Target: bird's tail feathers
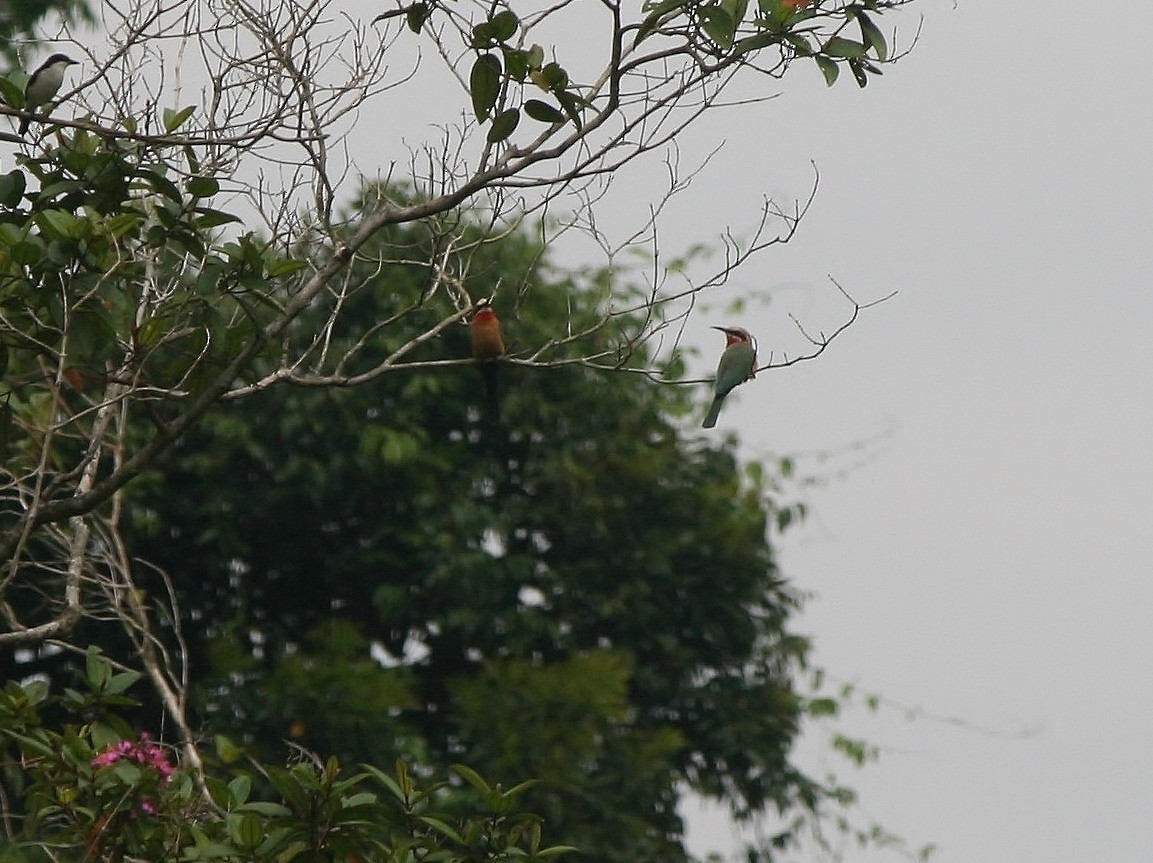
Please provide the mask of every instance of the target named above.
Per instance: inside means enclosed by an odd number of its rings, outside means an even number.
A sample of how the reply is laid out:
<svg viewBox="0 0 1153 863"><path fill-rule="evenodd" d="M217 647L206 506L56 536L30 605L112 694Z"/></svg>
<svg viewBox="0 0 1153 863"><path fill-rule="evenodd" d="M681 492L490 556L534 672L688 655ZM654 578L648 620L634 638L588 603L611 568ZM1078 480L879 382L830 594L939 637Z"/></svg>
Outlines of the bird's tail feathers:
<svg viewBox="0 0 1153 863"><path fill-rule="evenodd" d="M716 426L725 396L726 395L722 394L714 397L714 398L702 424L702 428L712 428Z"/></svg>

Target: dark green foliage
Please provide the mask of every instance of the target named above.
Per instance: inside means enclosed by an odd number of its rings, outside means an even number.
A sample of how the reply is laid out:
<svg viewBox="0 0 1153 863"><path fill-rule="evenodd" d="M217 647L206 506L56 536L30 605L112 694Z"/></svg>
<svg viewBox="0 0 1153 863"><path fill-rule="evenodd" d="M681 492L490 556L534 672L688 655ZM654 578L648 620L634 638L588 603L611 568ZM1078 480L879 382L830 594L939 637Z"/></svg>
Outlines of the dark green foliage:
<svg viewBox="0 0 1153 863"><path fill-rule="evenodd" d="M490 144L507 140L517 128L522 111L514 104L523 101L524 113L534 120L550 124L563 122L566 114L578 131L583 127L582 113L587 106L566 72L557 62L544 63L544 49L538 44L525 49L516 38L522 26L515 13L508 9L494 11L491 17L474 26L470 45L479 52L471 67L469 85L474 113L479 122L493 121L486 138ZM522 86L527 82L554 96L564 109L563 113L554 107L537 99L525 98Z"/></svg>
<svg viewBox="0 0 1153 863"><path fill-rule="evenodd" d="M744 0L648 0L643 7L647 17L637 27L634 45L659 34L676 39L723 63L754 55L763 63L763 54L778 50L782 58L812 57L830 86L837 80L842 62L849 66L859 87L866 87L870 75L882 75L878 64L889 60L889 49L885 36L868 13L879 14L900 5L908 0L866 0L825 7L810 0L761 0L756 5ZM862 42L840 35L846 23L854 20L859 24ZM821 26L832 26L834 33L822 42L817 33ZM871 50L876 62L867 59Z"/></svg>
<svg viewBox="0 0 1153 863"><path fill-rule="evenodd" d="M814 800L815 789L787 763L800 709L789 682L808 645L786 631L794 600L773 566L760 492L743 484L732 451L685 439L671 417L693 410L685 392L626 372L608 373L574 365L540 368L502 363L503 424L495 428L482 417L479 373L471 364L393 373L366 387L321 390L280 387L223 407L180 441L161 467L132 488L130 548L169 573L177 589L192 661L198 720L241 737L257 753L285 739L349 760L386 764L401 755L445 765L460 760L503 779L540 778L524 799L561 835L597 860L682 859L681 824L675 809L684 781L744 812ZM606 274L573 280L552 271L532 237L519 232L475 254L467 287L475 297L494 293L514 359L519 345L538 343L599 319ZM425 291L427 273L408 264L387 264L366 288L348 298L346 345ZM370 367L446 311L440 296L369 340L348 371ZM375 249L386 260L414 259L423 233L393 227ZM467 331L459 325L423 348L425 360L468 356ZM605 351L638 323L623 315L599 338ZM370 645L388 659L384 668L369 657Z"/></svg>
<svg viewBox="0 0 1153 863"><path fill-rule="evenodd" d="M5 610L29 627L55 618L69 565L60 563L68 545L64 532L30 526L26 491L37 497L36 511L74 499L94 437L126 456L171 433L169 423L180 417L188 402L203 396L207 405L234 377L223 371L239 357L266 348L260 330L271 314L264 297L275 274L291 271L296 262L283 260L248 233L215 245L209 226L236 219L208 206L217 186L215 179L198 176L195 155L185 152L181 170L169 167L156 147L79 132L57 134L52 152L19 158L19 167L4 176L0 191L8 205L0 213L0 482L0 538ZM128 658L134 654L96 591L87 592L85 636L124 649L111 655ZM94 405L104 392L111 402L131 387L148 390L121 423L104 423ZM11 650L0 651L0 672L9 678L59 666L63 659L48 652L19 663ZM113 545L104 540L91 550L96 569ZM108 476L113 451L98 449L102 476Z"/></svg>
<svg viewBox="0 0 1153 863"><path fill-rule="evenodd" d="M445 782L417 781L403 760L384 770L369 765L354 773L342 768L337 759L301 758L287 765L245 759L227 738L218 738L216 747L202 746L207 768L199 783L194 772L177 767L175 752L132 730L117 713L132 701L121 695L132 685L95 651L89 650L79 689L54 696L45 683L7 684L0 692L0 748L6 827L0 842L0 858L9 863L61 861L182 860L243 860L249 863L404 863L416 859L453 863L485 863L515 858L526 863L545 863L575 849L543 845L541 817L523 811L518 800L528 786L506 789L490 785L472 769L457 765L453 771L471 786L468 793ZM46 708L63 709L68 720L58 730L43 721Z"/></svg>

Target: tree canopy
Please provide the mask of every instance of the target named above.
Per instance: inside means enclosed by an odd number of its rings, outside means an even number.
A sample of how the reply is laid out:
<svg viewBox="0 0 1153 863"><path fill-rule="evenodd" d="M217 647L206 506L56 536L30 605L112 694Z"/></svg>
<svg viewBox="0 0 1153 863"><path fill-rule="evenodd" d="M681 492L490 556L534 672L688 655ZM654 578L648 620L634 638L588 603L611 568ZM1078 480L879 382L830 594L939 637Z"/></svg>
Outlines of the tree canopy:
<svg viewBox="0 0 1153 863"><path fill-rule="evenodd" d="M543 781L525 797L563 837L601 860L684 854L675 806L686 783L750 813L771 802L788 808L818 793L787 761L802 707L791 682L807 646L786 627L796 600L777 572L767 543L764 492L741 475L732 448L686 437L677 418L696 405L685 390L575 365L535 371L507 363L500 369L503 407L499 425L484 418L476 368L413 370L365 388L278 388L227 406L190 431L130 495L132 551L168 573L182 615L200 717L260 748L284 738L355 761L421 753L441 765L462 759L489 775ZM493 294L512 347L555 337L557 320L596 321L608 296L623 292L606 272L567 277L553 269L538 239L519 231L485 247L473 262L474 289ZM381 265L349 314L365 328L418 296L423 284L401 262ZM398 227L380 235L367 253L385 260L422 243L421 235ZM429 358L467 354L461 325L427 345ZM389 333L396 344L420 334L420 323ZM522 301L512 285L534 285Z"/></svg>

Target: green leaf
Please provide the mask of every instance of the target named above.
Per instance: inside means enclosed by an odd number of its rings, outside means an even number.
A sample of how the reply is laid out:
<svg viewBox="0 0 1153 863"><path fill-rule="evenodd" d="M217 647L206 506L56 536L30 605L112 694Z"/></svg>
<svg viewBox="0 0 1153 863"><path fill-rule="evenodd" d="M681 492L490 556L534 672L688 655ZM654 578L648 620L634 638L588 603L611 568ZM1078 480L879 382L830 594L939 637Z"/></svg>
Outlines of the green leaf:
<svg viewBox="0 0 1153 863"><path fill-rule="evenodd" d="M502 792L504 797L510 799L514 798L525 791L540 784L540 780L534 779L530 779L521 782L506 791Z"/></svg>
<svg viewBox="0 0 1153 863"><path fill-rule="evenodd" d="M451 769L459 776L478 791L486 798L492 796L493 791L490 785L474 770L466 765L457 763L451 765Z"/></svg>
<svg viewBox="0 0 1153 863"><path fill-rule="evenodd" d="M14 244L8 253L11 259L17 266L33 266L41 261L45 253L45 247L39 238L34 237Z"/></svg>
<svg viewBox="0 0 1153 863"><path fill-rule="evenodd" d="M191 177L187 183L188 192L193 196L202 198L211 197L217 194L220 188L219 183L214 177Z"/></svg>
<svg viewBox="0 0 1153 863"><path fill-rule="evenodd" d="M198 228L204 229L208 229L231 223L242 221L239 217L233 214L209 208L201 207L197 207L194 212L198 214L195 219L195 223Z"/></svg>
<svg viewBox="0 0 1153 863"><path fill-rule="evenodd" d="M307 261L296 259L280 259L268 266L266 273L267 278L275 278L289 275L307 267L308 265Z"/></svg>
<svg viewBox="0 0 1153 863"><path fill-rule="evenodd" d="M647 37L662 23L670 13L689 5L694 0L664 0L655 6L639 27L634 41L634 45L638 44Z"/></svg>
<svg viewBox="0 0 1153 863"><path fill-rule="evenodd" d="M238 775L228 783L228 788L235 804L240 805L244 804L247 800L251 790L251 779L245 775Z"/></svg>
<svg viewBox="0 0 1153 863"><path fill-rule="evenodd" d="M556 845L538 851L534 856L539 859L546 860L566 854L579 853L578 847L567 845Z"/></svg>
<svg viewBox="0 0 1153 863"><path fill-rule="evenodd" d="M228 809L233 803L230 790L221 779L210 775L204 777L205 786L208 791L211 798L216 805L222 809Z"/></svg>
<svg viewBox="0 0 1153 863"><path fill-rule="evenodd" d="M24 172L19 170L13 170L8 173L0 176L0 205L9 209L15 209L20 203L26 188L26 178Z"/></svg>
<svg viewBox="0 0 1153 863"><path fill-rule="evenodd" d="M516 108L512 108L498 114L493 120L487 136L487 142L494 143L504 141L513 133L520 121L520 111Z"/></svg>
<svg viewBox="0 0 1153 863"><path fill-rule="evenodd" d="M49 231L60 237L70 237L78 221L76 217L62 210L50 209L37 213L37 221L42 230Z"/></svg>
<svg viewBox="0 0 1153 863"><path fill-rule="evenodd" d="M531 118L540 122L549 123L560 123L564 121L565 117L564 113L555 107L539 100L533 99L528 99L523 106L526 114Z"/></svg>
<svg viewBox="0 0 1153 863"><path fill-rule="evenodd" d="M373 19L372 23L376 23L382 21L398 17L405 14L408 10L408 8L400 8L398 9L389 10L378 15Z"/></svg>
<svg viewBox="0 0 1153 863"><path fill-rule="evenodd" d="M61 180L42 187L37 197L43 203L74 192L84 191L84 184L77 180Z"/></svg>
<svg viewBox="0 0 1153 863"><path fill-rule="evenodd" d="M837 36L833 36L825 44L823 51L828 57L853 58L863 56L866 52L866 47L864 44Z"/></svg>
<svg viewBox="0 0 1153 863"><path fill-rule="evenodd" d="M366 806L377 802L377 796L370 792L359 792L346 798L341 801L342 808L348 809L356 807Z"/></svg>
<svg viewBox="0 0 1153 863"><path fill-rule="evenodd" d="M183 148L183 153L188 164L190 173L199 173L200 169L200 160L194 149L187 146Z"/></svg>
<svg viewBox="0 0 1153 863"><path fill-rule="evenodd" d="M145 170L140 175L154 191L178 203L183 203L183 197L179 189L171 180L155 171Z"/></svg>
<svg viewBox="0 0 1153 863"><path fill-rule="evenodd" d="M119 214L108 219L104 225L105 234L115 239L119 239L138 228L143 222L143 218L139 213L130 212Z"/></svg>
<svg viewBox="0 0 1153 863"><path fill-rule="evenodd" d="M778 532L783 532L788 528L792 521L793 517L793 511L787 507L777 511L776 518Z"/></svg>
<svg viewBox="0 0 1153 863"><path fill-rule="evenodd" d="M733 20L735 30L745 19L747 12L749 0L721 0L721 6Z"/></svg>
<svg viewBox="0 0 1153 863"><path fill-rule="evenodd" d="M305 856L309 849L309 845L298 839L288 846L275 858L278 863L300 863L300 861L309 859Z"/></svg>
<svg viewBox="0 0 1153 863"><path fill-rule="evenodd" d="M421 2L411 4L406 11L406 23L409 29L414 33L419 34L422 27L427 21L431 15L432 10L429 4Z"/></svg>
<svg viewBox="0 0 1153 863"><path fill-rule="evenodd" d="M99 648L90 645L86 653L86 678L90 686L96 690L101 690L112 676L112 666L102 657Z"/></svg>
<svg viewBox="0 0 1153 863"><path fill-rule="evenodd" d="M293 771L269 766L266 771L267 777L289 807L299 814L309 810L309 795L303 784L301 775Z"/></svg>
<svg viewBox="0 0 1153 863"><path fill-rule="evenodd" d="M235 828L235 836L241 848L254 849L263 841L265 834L264 824L255 814L247 813L241 816Z"/></svg>
<svg viewBox="0 0 1153 863"><path fill-rule="evenodd" d="M491 35L491 26L488 20L474 26L471 35L470 43L471 47L479 49L492 47L496 42Z"/></svg>
<svg viewBox="0 0 1153 863"><path fill-rule="evenodd" d="M705 6L697 10L702 27L708 36L723 49L731 48L735 34L736 23L728 12L720 7L714 6Z"/></svg>
<svg viewBox="0 0 1153 863"><path fill-rule="evenodd" d="M365 764L363 766L366 771L389 791L390 794L403 804L408 804L407 795L398 782L378 768L371 765Z"/></svg>
<svg viewBox="0 0 1153 863"><path fill-rule="evenodd" d="M73 262L76 250L76 246L73 242L54 239L49 241L46 248L48 261L54 266L61 268L67 267Z"/></svg>
<svg viewBox="0 0 1153 863"><path fill-rule="evenodd" d="M240 759L243 755L243 751L239 748L227 737L223 735L216 735L215 740L215 748L218 756L224 764L231 764Z"/></svg>
<svg viewBox="0 0 1153 863"><path fill-rule="evenodd" d="M868 75L865 65L860 58L853 58L848 61L850 68L859 87L862 88L866 87L868 83Z"/></svg>
<svg viewBox="0 0 1153 863"><path fill-rule="evenodd" d="M505 67L508 75L515 80L523 83L528 75L530 68L528 51L501 46Z"/></svg>
<svg viewBox="0 0 1153 863"><path fill-rule="evenodd" d="M768 29L779 35L783 29L785 21L789 18L793 10L781 6L780 0L759 0L758 5L762 16L755 22L763 29Z"/></svg>
<svg viewBox="0 0 1153 863"><path fill-rule="evenodd" d="M886 61L888 54L887 42L882 32L870 18L863 13L858 13L857 18L864 42L874 53L881 62Z"/></svg>
<svg viewBox="0 0 1153 863"><path fill-rule="evenodd" d="M566 71L556 62L550 62L540 69L533 77L534 82L544 90L554 92L563 90L568 86L569 77Z"/></svg>
<svg viewBox="0 0 1153 863"><path fill-rule="evenodd" d="M500 80L502 68L499 58L495 54L487 53L480 56L473 65L470 75L470 91L475 115L480 122L487 120L495 105L500 91Z"/></svg>
<svg viewBox="0 0 1153 863"><path fill-rule="evenodd" d="M130 786L134 785L140 781L142 775L142 771L140 767L133 763L122 759L111 765L111 772L123 783Z"/></svg>
<svg viewBox="0 0 1153 863"><path fill-rule="evenodd" d="M832 60L822 55L816 55L814 59L824 76L826 81L827 86L832 86L838 78L839 72L838 64Z"/></svg>
<svg viewBox="0 0 1153 863"><path fill-rule="evenodd" d="M45 739L43 733L39 732L29 735L22 734L14 731L7 731L5 736L19 743L24 752L51 758L58 754L58 747Z"/></svg>
<svg viewBox="0 0 1153 863"><path fill-rule="evenodd" d="M802 35L795 33L787 33L784 38L794 50L798 56L806 57L814 55L814 48L807 38Z"/></svg>
<svg viewBox="0 0 1153 863"><path fill-rule="evenodd" d="M24 87L4 77L0 77L0 96L6 104L16 107L24 107Z"/></svg>
<svg viewBox="0 0 1153 863"><path fill-rule="evenodd" d="M509 9L505 9L493 17L489 22L489 33L493 39L499 42L506 42L516 34L519 26L519 20L515 13Z"/></svg>
<svg viewBox="0 0 1153 863"><path fill-rule="evenodd" d="M835 699L829 698L817 698L809 701L807 707L807 711L810 717L817 718L837 715L839 711L839 704Z"/></svg>
<svg viewBox="0 0 1153 863"><path fill-rule="evenodd" d="M418 820L438 833L454 842L460 844L464 844L464 840L458 832L442 820L429 816L421 816Z"/></svg>
<svg viewBox="0 0 1153 863"><path fill-rule="evenodd" d="M250 812L272 818L281 818L291 815L291 810L280 804L264 801L253 801L239 806L237 811Z"/></svg>
<svg viewBox="0 0 1153 863"><path fill-rule="evenodd" d="M734 53L738 55L752 52L778 43L782 40L780 35L772 32L764 32L741 39L734 45Z"/></svg>
<svg viewBox="0 0 1153 863"><path fill-rule="evenodd" d="M129 670L112 675L107 684L105 691L109 694L122 694L134 685L142 675L138 672Z"/></svg>
<svg viewBox="0 0 1153 863"><path fill-rule="evenodd" d="M196 105L190 105L176 112L171 109L165 108L163 112L163 122L166 132L170 133L173 132L192 116L196 109Z"/></svg>
<svg viewBox="0 0 1153 863"><path fill-rule="evenodd" d="M581 114L581 109L586 103L584 100L574 94L564 91L555 94L558 101L579 132L583 127L583 120Z"/></svg>
<svg viewBox="0 0 1153 863"><path fill-rule="evenodd" d="M838 734L833 737L832 748L836 751L840 752L853 762L856 767L863 767L873 756L874 749L861 740L851 738Z"/></svg>

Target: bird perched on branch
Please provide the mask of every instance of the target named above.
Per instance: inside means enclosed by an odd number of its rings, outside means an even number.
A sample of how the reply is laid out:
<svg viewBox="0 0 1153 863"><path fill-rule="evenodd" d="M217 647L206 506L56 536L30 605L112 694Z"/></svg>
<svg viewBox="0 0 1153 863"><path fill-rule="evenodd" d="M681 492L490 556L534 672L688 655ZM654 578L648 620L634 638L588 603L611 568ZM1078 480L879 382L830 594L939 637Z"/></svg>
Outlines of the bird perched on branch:
<svg viewBox="0 0 1153 863"><path fill-rule="evenodd" d="M62 53L56 53L47 58L32 74L26 85L24 110L30 115L22 118L19 127L19 134L23 136L27 132L36 109L50 102L56 95L62 85L64 73L68 66L78 63Z"/></svg>
<svg viewBox="0 0 1153 863"><path fill-rule="evenodd" d="M755 376L757 357L757 341L746 329L738 327L712 327L725 333L726 337L726 345L718 364L714 387L715 395L708 412L702 424L702 428L711 428L715 426L725 397L737 386Z"/></svg>
<svg viewBox="0 0 1153 863"><path fill-rule="evenodd" d="M494 420L499 418L499 396L497 386L497 361L505 354L506 349L502 334L500 320L491 306L491 302L488 298L479 300L470 322L472 355L480 364L480 371L484 381L486 392L486 404L490 415Z"/></svg>

